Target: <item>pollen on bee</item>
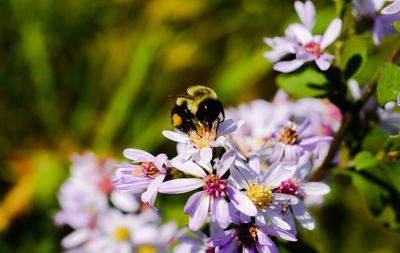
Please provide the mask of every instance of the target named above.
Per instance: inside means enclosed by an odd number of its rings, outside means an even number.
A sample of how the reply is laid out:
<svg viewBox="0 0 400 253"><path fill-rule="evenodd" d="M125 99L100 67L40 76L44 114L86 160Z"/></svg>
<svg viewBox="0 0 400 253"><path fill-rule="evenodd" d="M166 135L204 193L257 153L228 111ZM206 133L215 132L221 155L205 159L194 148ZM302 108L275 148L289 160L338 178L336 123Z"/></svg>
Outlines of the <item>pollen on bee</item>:
<svg viewBox="0 0 400 253"><path fill-rule="evenodd" d="M172 119L174 126L181 126L182 124L182 118L177 114L173 114Z"/></svg>

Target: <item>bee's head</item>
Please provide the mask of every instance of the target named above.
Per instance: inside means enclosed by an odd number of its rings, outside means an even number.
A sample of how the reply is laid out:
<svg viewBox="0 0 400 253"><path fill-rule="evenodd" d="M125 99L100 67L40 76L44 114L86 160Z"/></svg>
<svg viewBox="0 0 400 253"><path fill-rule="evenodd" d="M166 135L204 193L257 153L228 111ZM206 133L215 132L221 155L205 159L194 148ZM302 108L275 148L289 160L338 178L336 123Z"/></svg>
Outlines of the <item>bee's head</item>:
<svg viewBox="0 0 400 253"><path fill-rule="evenodd" d="M220 100L211 98L208 98L199 103L196 113L196 118L201 122L206 125L206 126L211 128L215 121L218 121L218 123L224 120L224 112L222 104Z"/></svg>

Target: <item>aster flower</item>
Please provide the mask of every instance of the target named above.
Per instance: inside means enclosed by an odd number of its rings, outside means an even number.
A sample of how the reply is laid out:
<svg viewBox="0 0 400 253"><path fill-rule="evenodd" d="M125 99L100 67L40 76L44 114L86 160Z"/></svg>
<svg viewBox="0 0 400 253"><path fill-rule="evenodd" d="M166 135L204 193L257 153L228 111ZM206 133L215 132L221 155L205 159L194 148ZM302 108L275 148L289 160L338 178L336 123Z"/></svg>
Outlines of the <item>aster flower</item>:
<svg viewBox="0 0 400 253"><path fill-rule="evenodd" d="M287 216L286 213L282 212L282 205L296 199L289 195L279 193L275 193L272 191L284 181L293 176L295 170L285 167L280 163L276 163L269 167L266 172L261 170L259 157L255 155L249 160L249 165L238 160L235 167L231 168L231 176L240 189L245 189L245 193L255 205L257 209L257 214L255 218L256 224L267 225L269 221L275 227L286 230L291 230L292 233L295 233L295 228L293 220L291 216ZM243 217L241 218L245 220L250 220Z"/></svg>
<svg viewBox="0 0 400 253"><path fill-rule="evenodd" d="M400 0L392 0L393 3L392 3L384 8L381 12L383 14L392 14L400 12Z"/></svg>
<svg viewBox="0 0 400 253"><path fill-rule="evenodd" d="M306 119L301 126L297 128L295 124L292 124L284 128L280 133L273 136L277 142L274 146L271 154L267 162L270 164L280 161L288 165L295 164L304 153L305 152L315 152L318 143L330 142L334 139L330 136L307 136L308 129L310 126L310 121ZM318 158L318 151L316 154L316 158Z"/></svg>
<svg viewBox="0 0 400 253"><path fill-rule="evenodd" d="M70 178L61 185L58 195L58 199L62 210L55 215L54 220L57 225L67 224L75 229L86 228L92 226L95 220L96 215L107 210L108 206L107 200L107 196L97 188L91 184L77 178Z"/></svg>
<svg viewBox="0 0 400 253"><path fill-rule="evenodd" d="M134 164L124 164L116 165L120 168L116 171L117 179L112 183L116 184L118 189L122 191L135 191L135 190L147 188L147 190L141 194L141 198L143 202L148 203L153 206L157 195L159 185L163 182L167 173L167 164L168 162L166 154L160 154L155 157L148 152L137 149L126 149L124 152L124 156L132 160Z"/></svg>
<svg viewBox="0 0 400 253"><path fill-rule="evenodd" d="M274 243L267 235L272 235L290 241L297 241L296 237L290 233L286 231L269 226L262 225L258 225L253 223L243 223L239 220L235 220L234 223L237 225L234 228L218 233L210 237L207 241L207 245L214 247L219 247L217 252L226 253L236 252L241 245L243 253L250 252L255 252L256 250L259 252L273 252L277 253L278 250Z"/></svg>
<svg viewBox="0 0 400 253"><path fill-rule="evenodd" d="M160 185L159 190L162 193L174 194L188 192L203 187L204 190L194 193L188 200L183 211L187 214L191 213L188 226L192 230L197 230L203 224L207 217L210 209L211 211L211 219L217 221L222 228L226 228L229 223L229 214L227 198L238 210L250 216L256 215L257 211L254 205L245 194L236 189L229 181L222 178L232 165L236 158L236 150L230 150L225 153L219 161L215 163L215 169L211 168L209 164L211 157L207 160L202 162L204 168L193 162L179 157L175 158L171 161L172 165L183 172L199 177L201 178L187 178L170 180L165 182Z"/></svg>
<svg viewBox="0 0 400 253"><path fill-rule="evenodd" d="M284 56L288 54L296 54L295 47L296 39L295 35L291 29L285 29L285 37L277 37L271 38L265 37L264 40L265 43L272 48L272 50L264 53L263 56L268 59L272 62L276 62L280 60ZM311 32L314 26L315 22L315 17L316 15L315 8L311 1L307 1L303 3L297 0L294 5L297 13L303 25Z"/></svg>
<svg viewBox="0 0 400 253"><path fill-rule="evenodd" d="M192 131L186 134L177 130L175 131L171 131L165 130L162 132L165 137L171 140L178 142L178 153L181 157L185 158L189 158L191 157L195 160L201 160L200 155L203 154L208 156L212 156L212 149L216 147L224 146L226 143L226 138L225 136L230 134L240 128L244 121L240 121L236 123L230 119L224 121L219 123L218 127L217 129L215 124L211 129L198 127L196 131Z"/></svg>
<svg viewBox="0 0 400 253"><path fill-rule="evenodd" d="M98 223L98 231L88 243L84 245L88 252L106 252L125 253L132 252L133 247L145 244L149 244L153 242L153 238L157 235L157 229L154 224L148 223L146 219L143 219L139 216L131 214L123 214L115 209L111 209L99 216Z"/></svg>
<svg viewBox="0 0 400 253"><path fill-rule="evenodd" d="M293 201L288 203L294 215L301 225L305 228L311 230L315 228L315 223L308 209L303 201L307 198L313 197L317 196L318 197L322 196L330 192L330 187L324 183L320 182L307 182L304 177L299 178L293 177L283 182L276 188L274 190L275 193L282 193L294 196L299 200L297 201Z"/></svg>
<svg viewBox="0 0 400 253"><path fill-rule="evenodd" d="M278 63L274 65L274 69L281 72L290 72L295 70L307 62L314 61L321 70L323 71L327 70L330 66L330 60L334 59L334 56L326 53L324 53L324 49L334 42L339 35L341 30L342 23L340 19L336 18L331 23L328 27L323 36L317 35L313 36L309 30L304 25L298 24L293 24L288 27L293 31L296 38L297 42L294 46L296 54L296 59L288 61L283 61Z"/></svg>
<svg viewBox="0 0 400 253"><path fill-rule="evenodd" d="M364 28L370 30L373 36L373 40L376 45L379 45L384 37L388 35L397 33L393 26L394 21L400 20L400 13L384 13L382 10L382 14L390 14L388 15L379 15L378 11L381 9L385 1L386 0L353 0L354 8L355 6L354 13L355 17L359 20L359 24L363 27L367 25L368 26Z"/></svg>

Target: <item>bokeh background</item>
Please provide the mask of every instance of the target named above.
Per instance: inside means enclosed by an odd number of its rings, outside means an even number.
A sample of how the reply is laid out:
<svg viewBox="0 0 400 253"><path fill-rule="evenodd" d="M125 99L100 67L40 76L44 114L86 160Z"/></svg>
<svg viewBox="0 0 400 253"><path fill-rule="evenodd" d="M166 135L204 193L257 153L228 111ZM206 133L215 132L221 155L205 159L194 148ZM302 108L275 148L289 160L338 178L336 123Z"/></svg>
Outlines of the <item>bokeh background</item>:
<svg viewBox="0 0 400 253"><path fill-rule="evenodd" d="M53 225L52 217L59 208L56 195L59 186L68 175L71 154L92 150L98 155L122 159L122 149L130 147L140 148L153 153L165 152L171 157L175 154L175 144L162 137L161 130L172 129L169 116L174 100L171 95L184 93L187 87L196 84L208 85L216 91L226 107L233 106L259 98L270 99L277 89L272 65L261 54L269 48L262 41L263 36L282 36L285 26L298 19L293 8L293 1L282 0L155 0L2 0L0 4L0 217L0 252L61 252L59 240L70 231ZM329 180L333 191L327 196L324 206L312 209L319 225L315 231L299 230L300 243L281 243L280 252L400 252L400 235L384 227L381 223L390 213L377 218L372 216L359 193L345 176L335 176ZM182 214L184 199L163 197L158 200L165 220L175 219L182 227L188 218ZM333 0L314 1L318 14L315 32L322 31L335 15Z"/></svg>

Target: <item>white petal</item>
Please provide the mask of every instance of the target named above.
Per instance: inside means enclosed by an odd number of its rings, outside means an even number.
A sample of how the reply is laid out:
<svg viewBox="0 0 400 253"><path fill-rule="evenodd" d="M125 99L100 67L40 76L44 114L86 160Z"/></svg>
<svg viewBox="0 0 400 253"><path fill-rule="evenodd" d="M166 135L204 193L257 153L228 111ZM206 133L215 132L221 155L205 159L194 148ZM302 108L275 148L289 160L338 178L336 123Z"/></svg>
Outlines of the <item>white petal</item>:
<svg viewBox="0 0 400 253"><path fill-rule="evenodd" d="M290 230L291 228L289 224L283 219L280 213L281 212L276 212L268 209L267 214L270 220L272 225L275 227L280 228L286 230Z"/></svg>
<svg viewBox="0 0 400 253"><path fill-rule="evenodd" d="M330 65L330 62L327 60L323 58L317 58L315 61L320 70L325 71L328 69L329 69Z"/></svg>
<svg viewBox="0 0 400 253"><path fill-rule="evenodd" d="M185 134L177 132L165 130L162 133L165 137L173 141L174 141L182 143L189 143L189 137Z"/></svg>
<svg viewBox="0 0 400 253"><path fill-rule="evenodd" d="M218 168L217 169L217 175L221 178L232 165L236 159L237 155L235 150L229 150L228 152L224 153L220 161L220 164Z"/></svg>
<svg viewBox="0 0 400 253"><path fill-rule="evenodd" d="M327 184L319 182L308 182L301 186L301 188L307 196L308 195L324 195L330 192L330 188Z"/></svg>
<svg viewBox="0 0 400 253"><path fill-rule="evenodd" d="M303 24L311 31L314 26L315 22L315 17L316 15L315 8L311 1L308 1L303 4L302 2L298 1L296 1L295 4L295 8L298 15Z"/></svg>
<svg viewBox="0 0 400 253"><path fill-rule="evenodd" d="M208 213L210 197L208 195L202 194L197 206L194 211L195 212L192 212L190 217L189 219L189 223L188 225L191 230L198 230L200 227L204 222L207 217Z"/></svg>
<svg viewBox="0 0 400 253"><path fill-rule="evenodd" d="M154 156L147 152L142 150L136 149L125 149L123 152L123 153L125 157L134 161L140 158L147 158L151 160L155 159L154 158Z"/></svg>
<svg viewBox="0 0 400 253"><path fill-rule="evenodd" d="M175 194L188 192L194 190L203 186L204 184L203 180L201 179L184 178L182 179L175 179L167 181L163 183L159 186L159 192L164 193L171 194Z"/></svg>
<svg viewBox="0 0 400 253"><path fill-rule="evenodd" d="M76 230L68 235L62 239L61 243L64 248L70 248L75 247L81 244L90 238L90 236L92 232L91 230L87 228L82 228L84 229L80 229Z"/></svg>
<svg viewBox="0 0 400 253"><path fill-rule="evenodd" d="M312 41L312 35L310 31L303 25L296 23L291 25L290 24L289 28L294 34L295 35L297 40L303 45L305 45Z"/></svg>
<svg viewBox="0 0 400 253"><path fill-rule="evenodd" d="M321 50L323 50L333 42L334 42L339 35L341 31L342 22L341 19L337 18L330 23L330 24L326 30L322 38L320 45Z"/></svg>
<svg viewBox="0 0 400 253"><path fill-rule="evenodd" d="M189 160L183 159L180 157L176 157L171 160L171 164L179 170L186 173L198 176L203 178L207 175L206 174L202 168L200 166L193 162Z"/></svg>
<svg viewBox="0 0 400 253"><path fill-rule="evenodd" d="M299 201L297 205L293 205L291 206L293 213L294 214L296 218L303 227L309 230L313 230L315 228L315 224L313 219L309 211L302 201Z"/></svg>
<svg viewBox="0 0 400 253"><path fill-rule="evenodd" d="M289 61L284 61L276 63L273 67L274 70L285 73L291 72L297 69L304 64L304 61L296 59Z"/></svg>

